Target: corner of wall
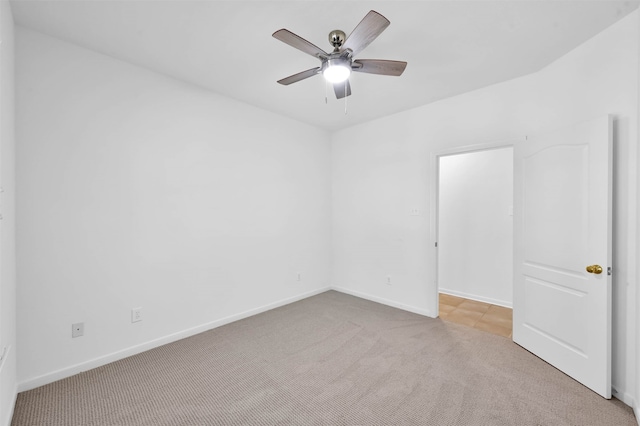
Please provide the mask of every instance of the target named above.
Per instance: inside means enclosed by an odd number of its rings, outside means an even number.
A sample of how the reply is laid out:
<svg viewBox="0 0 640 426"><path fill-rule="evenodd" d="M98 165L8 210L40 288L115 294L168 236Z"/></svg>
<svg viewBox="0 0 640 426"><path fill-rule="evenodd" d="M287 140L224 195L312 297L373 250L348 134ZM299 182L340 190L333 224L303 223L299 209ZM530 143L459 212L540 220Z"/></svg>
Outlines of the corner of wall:
<svg viewBox="0 0 640 426"><path fill-rule="evenodd" d="M632 405L638 424L640 426L640 269L637 265L640 265L640 217L637 217L636 236L636 285L636 322L635 327L636 331L635 376L635 390L634 401ZM640 211L640 148L640 129L637 131L636 158L636 201L637 211ZM640 73L638 73L638 80L636 110L636 126L640 128ZM638 66L640 69L640 12L636 9L637 21L636 25L637 33L636 37L638 42Z"/></svg>
<svg viewBox="0 0 640 426"><path fill-rule="evenodd" d="M4 382L2 384L2 405L0 408L0 426L10 426L12 421L14 411L18 392L15 375L16 365L15 349L9 345L4 353L2 353L2 358L0 361L0 377Z"/></svg>
<svg viewBox="0 0 640 426"><path fill-rule="evenodd" d="M0 217L2 230L0 240L0 386L0 426L10 426L17 397L16 300L15 245L15 136L14 65L15 61L14 46L14 26L11 5L8 1L0 1L0 8L0 85L0 162L0 184L2 188Z"/></svg>
<svg viewBox="0 0 640 426"><path fill-rule="evenodd" d="M402 303L396 301L373 295L372 294L350 289L346 287L332 285L330 289L339 292L388 306L431 318L437 318L438 313L431 310L423 309L415 306Z"/></svg>

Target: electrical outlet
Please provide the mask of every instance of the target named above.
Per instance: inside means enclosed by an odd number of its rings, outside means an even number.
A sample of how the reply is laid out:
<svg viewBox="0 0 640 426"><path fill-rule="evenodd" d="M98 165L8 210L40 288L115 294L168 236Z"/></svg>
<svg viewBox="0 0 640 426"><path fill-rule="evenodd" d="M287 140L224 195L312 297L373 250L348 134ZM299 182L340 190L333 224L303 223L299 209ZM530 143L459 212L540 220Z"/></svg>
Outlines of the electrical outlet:
<svg viewBox="0 0 640 426"><path fill-rule="evenodd" d="M390 286L392 285L391 282L391 276L387 276L386 279L386 284Z"/></svg>
<svg viewBox="0 0 640 426"><path fill-rule="evenodd" d="M142 321L142 308L140 307L136 308L133 308L131 311L131 322L133 323L137 322Z"/></svg>
<svg viewBox="0 0 640 426"><path fill-rule="evenodd" d="M298 271L297 277L297 281L301 281L302 279L301 273L299 272Z"/></svg>
<svg viewBox="0 0 640 426"><path fill-rule="evenodd" d="M76 323L72 324L72 338L75 338L80 337L84 335L84 323L82 322L80 323Z"/></svg>

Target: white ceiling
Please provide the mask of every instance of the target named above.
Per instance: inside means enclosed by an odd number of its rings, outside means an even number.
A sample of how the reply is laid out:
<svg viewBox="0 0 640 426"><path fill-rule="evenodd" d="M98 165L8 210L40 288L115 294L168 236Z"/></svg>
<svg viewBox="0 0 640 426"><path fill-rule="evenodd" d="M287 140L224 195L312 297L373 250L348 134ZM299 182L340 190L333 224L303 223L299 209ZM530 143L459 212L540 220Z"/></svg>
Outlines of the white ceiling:
<svg viewBox="0 0 640 426"><path fill-rule="evenodd" d="M12 0L15 23L111 56L197 85L253 105L329 130L339 129L537 71L637 8L639 1L550 1L482 1L294 1L82 0ZM353 94L348 99L346 116L344 100L336 100L330 87L328 101L325 105L325 83L319 75L287 87L275 83L281 78L319 65L319 61L271 37L275 30L286 28L324 49L330 51L327 35L332 29L343 29L348 35L371 8L387 17L392 23L373 43L356 57L360 59L388 59L408 61L407 69L400 78L356 73L350 78Z"/></svg>

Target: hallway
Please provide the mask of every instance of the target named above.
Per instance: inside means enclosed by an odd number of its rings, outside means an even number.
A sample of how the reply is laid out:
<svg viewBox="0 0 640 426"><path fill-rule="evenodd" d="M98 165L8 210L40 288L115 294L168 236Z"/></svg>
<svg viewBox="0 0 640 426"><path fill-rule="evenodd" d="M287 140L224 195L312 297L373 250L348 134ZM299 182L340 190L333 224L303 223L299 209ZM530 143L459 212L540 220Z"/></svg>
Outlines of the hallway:
<svg viewBox="0 0 640 426"><path fill-rule="evenodd" d="M442 293L439 293L439 317L443 320L465 325L511 339L512 337L512 309L487 303L467 299Z"/></svg>

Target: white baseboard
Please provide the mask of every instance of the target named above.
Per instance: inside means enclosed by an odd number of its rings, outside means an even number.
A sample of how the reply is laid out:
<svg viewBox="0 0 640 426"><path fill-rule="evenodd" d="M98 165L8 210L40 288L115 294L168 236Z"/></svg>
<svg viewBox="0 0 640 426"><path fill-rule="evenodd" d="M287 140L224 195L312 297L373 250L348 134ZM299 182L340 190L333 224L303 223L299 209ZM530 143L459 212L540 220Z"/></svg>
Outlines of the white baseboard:
<svg viewBox="0 0 640 426"><path fill-rule="evenodd" d="M13 395L11 404L10 404L8 412L2 424L2 425L6 426L10 426L11 425L16 403L18 391L17 387L14 387Z"/></svg>
<svg viewBox="0 0 640 426"><path fill-rule="evenodd" d="M637 399L632 399L631 404L628 404L632 407L636 420L638 424L638 426L640 426L640 398L635 398ZM614 395L615 396L617 397L618 396Z"/></svg>
<svg viewBox="0 0 640 426"><path fill-rule="evenodd" d="M304 293L237 314L226 317L169 335L96 358L24 381L18 384L14 392L13 399L9 412L3 421L2 425L10 426L12 419L18 392L30 390L74 375L154 348L219 327L232 322L236 321L320 294L332 290L414 313L433 318L437 318L437 312L433 312L387 299L337 286L330 286ZM637 421L640 426L640 408L634 399L629 394L622 392L617 392L614 387L612 394L624 403L632 407ZM443 293L477 300L479 298L439 289ZM511 307L494 300L480 300L497 305Z"/></svg>
<svg viewBox="0 0 640 426"><path fill-rule="evenodd" d="M11 402L7 408L8 412L4 414L2 419L0 419L1 425L5 426L9 426L11 424L17 398L17 392L18 394L17 386L14 386L13 393L11 397ZM1 375L8 358L12 355L12 346L7 346L5 352L1 354L0 365L0 375Z"/></svg>
<svg viewBox="0 0 640 426"><path fill-rule="evenodd" d="M439 292L442 293L455 296L478 301L491 304L505 307L512 308L512 302L496 299L491 298L463 292L441 288L439 288Z"/></svg>
<svg viewBox="0 0 640 426"><path fill-rule="evenodd" d="M331 289L336 291L382 304L403 310L425 316L433 318L437 318L437 312L431 312L431 311L393 301L357 291L352 290L337 286L332 286Z"/></svg>
<svg viewBox="0 0 640 426"><path fill-rule="evenodd" d="M636 406L634 398L632 396L625 392L621 392L617 390L615 386L612 386L612 396L616 398L627 405L633 408Z"/></svg>
<svg viewBox="0 0 640 426"><path fill-rule="evenodd" d="M201 333L227 324L301 300L327 291L331 289L330 287L324 287L275 302L237 314L209 322L198 326L175 333L118 351L67 367L39 376L28 379L18 384L18 391L21 392L29 390L87 371L163 345Z"/></svg>

